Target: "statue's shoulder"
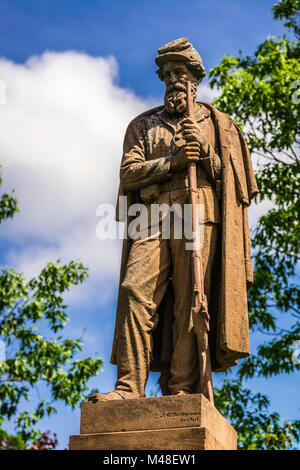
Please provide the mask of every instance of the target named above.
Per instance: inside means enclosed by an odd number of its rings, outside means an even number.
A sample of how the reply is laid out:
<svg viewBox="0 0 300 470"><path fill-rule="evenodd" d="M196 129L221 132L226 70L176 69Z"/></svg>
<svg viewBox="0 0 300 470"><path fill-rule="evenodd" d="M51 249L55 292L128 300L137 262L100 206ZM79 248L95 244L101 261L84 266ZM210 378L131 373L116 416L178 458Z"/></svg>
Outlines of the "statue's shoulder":
<svg viewBox="0 0 300 470"><path fill-rule="evenodd" d="M232 139L237 138L241 138L243 141L245 138L242 129L237 125L229 115L219 110L214 106L212 104L203 102L199 102L200 104L204 106L208 109L210 110L211 114L213 114L216 121L217 121L220 131L224 130L226 131L230 130L230 135Z"/></svg>
<svg viewBox="0 0 300 470"><path fill-rule="evenodd" d="M199 102L200 104L208 109L217 121L220 127L230 128L233 124L235 127L235 125L232 118L227 114L219 110L213 105L209 103L203 102Z"/></svg>
<svg viewBox="0 0 300 470"><path fill-rule="evenodd" d="M163 111L164 107L163 106L159 106L159 107L152 108L144 112L137 116L129 123L128 128L128 129L133 126L137 125L142 122L149 119L150 120L160 116L160 115Z"/></svg>

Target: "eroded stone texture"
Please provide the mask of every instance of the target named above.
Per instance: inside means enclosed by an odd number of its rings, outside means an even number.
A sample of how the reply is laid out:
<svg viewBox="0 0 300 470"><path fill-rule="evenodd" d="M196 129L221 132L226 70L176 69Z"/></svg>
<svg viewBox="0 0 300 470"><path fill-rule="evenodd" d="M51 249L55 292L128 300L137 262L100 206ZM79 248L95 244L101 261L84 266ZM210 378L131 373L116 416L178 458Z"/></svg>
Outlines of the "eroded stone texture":
<svg viewBox="0 0 300 470"><path fill-rule="evenodd" d="M190 449L221 450L236 450L236 432L207 399L201 393L192 395L176 397L172 396L164 397L156 397L119 401L106 400L94 403L90 401L82 404L80 436L70 436L70 450L85 449L103 449L114 450L131 449L135 450L144 449L161 449L186 450Z"/></svg>

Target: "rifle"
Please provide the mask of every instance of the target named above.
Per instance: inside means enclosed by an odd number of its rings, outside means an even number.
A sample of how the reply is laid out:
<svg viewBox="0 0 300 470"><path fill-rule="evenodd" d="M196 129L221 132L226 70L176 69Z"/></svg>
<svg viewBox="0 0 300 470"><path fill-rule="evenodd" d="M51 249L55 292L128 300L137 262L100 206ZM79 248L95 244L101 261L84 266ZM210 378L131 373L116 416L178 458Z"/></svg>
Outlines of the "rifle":
<svg viewBox="0 0 300 470"><path fill-rule="evenodd" d="M204 291L202 260L200 245L199 226L197 212L197 170L195 161L188 164L188 183L189 202L192 207L192 218L193 248L191 251L191 264L193 288L192 311L193 328L197 337L199 357L199 366L200 372L199 387L199 392L203 394L213 405L214 403L210 355L208 342L209 320L207 301ZM187 117L194 118L194 105L191 90L191 84L188 80L187 85Z"/></svg>

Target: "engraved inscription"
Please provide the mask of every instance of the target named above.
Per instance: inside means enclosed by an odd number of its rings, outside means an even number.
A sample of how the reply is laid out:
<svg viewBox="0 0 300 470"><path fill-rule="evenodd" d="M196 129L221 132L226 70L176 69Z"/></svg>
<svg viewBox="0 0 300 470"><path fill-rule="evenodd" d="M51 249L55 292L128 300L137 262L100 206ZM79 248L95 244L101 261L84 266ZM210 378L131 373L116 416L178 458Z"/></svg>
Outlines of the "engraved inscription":
<svg viewBox="0 0 300 470"><path fill-rule="evenodd" d="M160 413L156 413L155 416L156 419L172 418L176 418L180 420L180 422L199 422L200 420L201 413L199 412L180 412L178 413L174 411L172 412Z"/></svg>

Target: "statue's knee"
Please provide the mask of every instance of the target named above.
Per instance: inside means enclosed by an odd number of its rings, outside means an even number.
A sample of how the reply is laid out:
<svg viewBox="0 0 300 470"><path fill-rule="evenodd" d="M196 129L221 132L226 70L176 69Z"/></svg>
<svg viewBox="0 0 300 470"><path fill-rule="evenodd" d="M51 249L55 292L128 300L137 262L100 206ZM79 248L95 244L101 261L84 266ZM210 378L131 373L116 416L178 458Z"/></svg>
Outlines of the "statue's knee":
<svg viewBox="0 0 300 470"><path fill-rule="evenodd" d="M144 316L145 310L152 314L155 309L155 305L150 297L149 299L149 292L144 286L131 282L123 281L120 287L119 295L121 303L130 307L129 311L138 317L142 310Z"/></svg>

